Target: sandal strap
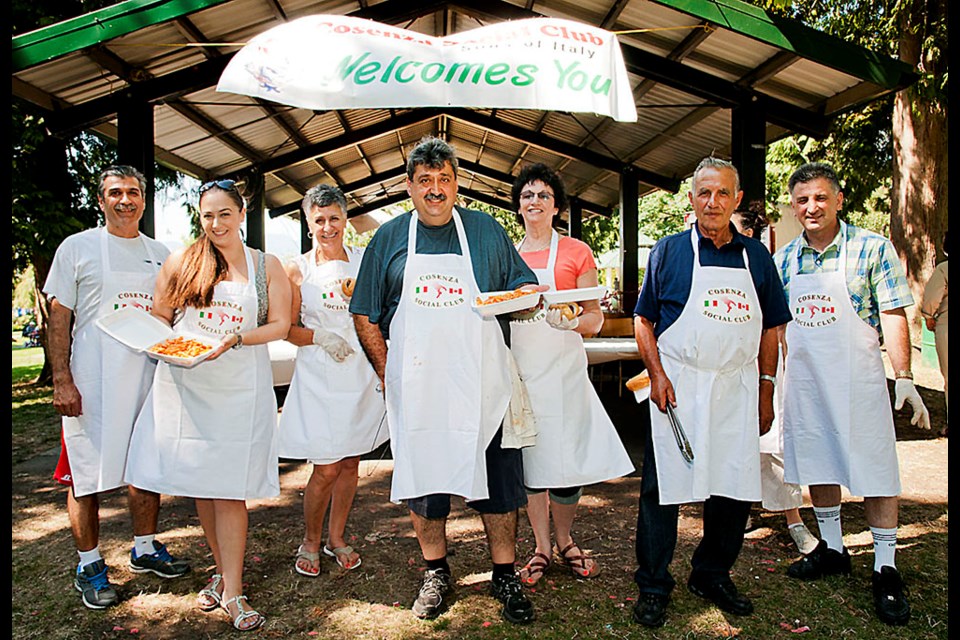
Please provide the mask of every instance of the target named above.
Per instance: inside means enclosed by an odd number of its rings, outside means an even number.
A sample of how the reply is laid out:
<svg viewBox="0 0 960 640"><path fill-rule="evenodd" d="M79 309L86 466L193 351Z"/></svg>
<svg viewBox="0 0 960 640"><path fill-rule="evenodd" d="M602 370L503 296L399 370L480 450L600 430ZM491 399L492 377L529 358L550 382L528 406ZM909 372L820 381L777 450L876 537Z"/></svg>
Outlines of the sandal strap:
<svg viewBox="0 0 960 640"><path fill-rule="evenodd" d="M562 563L572 567L575 563L579 563L579 569L586 570L586 560L590 558L583 553L582 549L580 549L576 542L572 542L562 549L557 551L557 553ZM575 548L579 549L581 554L572 555L568 556L566 553Z"/></svg>
<svg viewBox="0 0 960 640"><path fill-rule="evenodd" d="M233 626L239 630L251 630L256 627L265 620L264 616L254 609L245 609L240 600L247 601L247 596L243 595L238 595L222 603L222 608L226 611L229 616L233 617ZM242 627L240 623L255 617L260 618L260 622L249 627ZM238 612L234 617L229 611L228 606L233 603L236 603Z"/></svg>
<svg viewBox="0 0 960 640"><path fill-rule="evenodd" d="M523 567L532 570L541 569L545 569L549 567L551 563L551 559L547 555L540 552L535 552L529 560Z"/></svg>
<svg viewBox="0 0 960 640"><path fill-rule="evenodd" d="M305 551L301 544L298 548L296 555L297 559L304 558L312 563L320 560L320 551L313 552Z"/></svg>

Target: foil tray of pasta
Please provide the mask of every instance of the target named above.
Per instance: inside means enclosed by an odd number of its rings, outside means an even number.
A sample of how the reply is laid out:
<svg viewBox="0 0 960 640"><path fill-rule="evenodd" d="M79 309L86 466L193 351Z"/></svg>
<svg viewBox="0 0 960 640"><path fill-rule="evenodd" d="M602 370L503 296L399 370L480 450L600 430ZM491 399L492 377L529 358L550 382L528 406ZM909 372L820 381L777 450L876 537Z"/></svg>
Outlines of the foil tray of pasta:
<svg viewBox="0 0 960 640"><path fill-rule="evenodd" d="M187 367L191 367L206 359L215 349L217 345L201 337L186 335L174 335L146 349L147 355L171 364Z"/></svg>
<svg viewBox="0 0 960 640"><path fill-rule="evenodd" d="M537 306L540 301L541 295L539 291L524 291L519 290L486 292L476 297L473 302L473 309L483 317L488 317L525 310Z"/></svg>
<svg viewBox="0 0 960 640"><path fill-rule="evenodd" d="M179 336L161 320L140 309L133 307L123 307L96 320L97 326L106 334L134 351L145 352L151 357L176 365L190 367L205 359L215 350L216 344L202 337L190 335Z"/></svg>

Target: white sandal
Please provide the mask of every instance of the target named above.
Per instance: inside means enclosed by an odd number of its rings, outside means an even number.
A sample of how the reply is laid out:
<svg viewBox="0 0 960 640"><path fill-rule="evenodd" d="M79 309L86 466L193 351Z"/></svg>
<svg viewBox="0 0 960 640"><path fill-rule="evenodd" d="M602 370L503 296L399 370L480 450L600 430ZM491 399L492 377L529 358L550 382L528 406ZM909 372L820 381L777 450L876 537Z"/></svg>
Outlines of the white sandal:
<svg viewBox="0 0 960 640"><path fill-rule="evenodd" d="M214 610L221 605L222 596L218 589L222 584L222 574L213 574L207 586L199 591L196 598L197 605L202 611L207 612Z"/></svg>
<svg viewBox="0 0 960 640"><path fill-rule="evenodd" d="M235 629L242 631L251 631L261 626L265 621L265 617L254 609L245 610L240 600L247 601L246 595L238 595L222 603L221 607L227 612L228 616L233 617L233 625ZM238 613L234 618L229 611L229 605L234 603L237 605ZM243 622L252 618L256 618L256 622L249 626L241 626Z"/></svg>

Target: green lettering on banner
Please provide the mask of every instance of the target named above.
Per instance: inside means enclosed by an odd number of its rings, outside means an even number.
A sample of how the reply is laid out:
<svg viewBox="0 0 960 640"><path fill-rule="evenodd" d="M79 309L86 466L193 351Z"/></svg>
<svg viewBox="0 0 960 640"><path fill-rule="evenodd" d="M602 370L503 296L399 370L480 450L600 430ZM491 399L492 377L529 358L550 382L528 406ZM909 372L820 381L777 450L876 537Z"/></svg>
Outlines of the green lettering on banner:
<svg viewBox="0 0 960 640"><path fill-rule="evenodd" d="M454 75L459 67L463 67L458 82L462 83L466 82L467 76L472 69L475 68L471 82L475 85L479 81L483 72L484 66L482 63L458 63L460 62L452 64L446 75L445 81L449 84L452 80Z"/></svg>
<svg viewBox="0 0 960 640"><path fill-rule="evenodd" d="M382 66L380 62L372 61L361 66L356 72L354 76L355 84L362 85L368 84L376 79L376 74Z"/></svg>
<svg viewBox="0 0 960 640"><path fill-rule="evenodd" d="M505 75L510 71L510 66L505 63L494 63L488 68L484 77L485 82L490 85L498 85L506 81Z"/></svg>
<svg viewBox="0 0 960 640"><path fill-rule="evenodd" d="M518 74L511 78L511 83L516 86L527 86L531 84L535 81L534 75L539 69L536 65L530 64L522 64L517 67L516 73Z"/></svg>
<svg viewBox="0 0 960 640"><path fill-rule="evenodd" d="M416 76L415 72L405 77L401 75L406 68L411 65L418 67L422 65L422 62L418 61L407 61L400 64L397 69L395 76L396 80L401 83L408 83L414 80Z"/></svg>
<svg viewBox="0 0 960 640"><path fill-rule="evenodd" d="M395 56L386 68L380 79L381 83L388 83L391 75L395 66L400 59L400 56Z"/></svg>
<svg viewBox="0 0 960 640"><path fill-rule="evenodd" d="M587 85L588 77L586 73L581 70L577 69L579 62L572 62L569 66L565 67L558 61L554 59L554 63L560 75L558 80L557 87L562 89L567 88L577 91L582 91ZM594 93L608 95L612 83L611 79L596 75L590 82L590 90Z"/></svg>
<svg viewBox="0 0 960 640"><path fill-rule="evenodd" d="M422 70L420 74L422 81L429 83L433 83L441 78L445 69L444 64L435 62L426 65ZM437 75L428 78L428 73L432 66L438 68Z"/></svg>
<svg viewBox="0 0 960 640"><path fill-rule="evenodd" d="M351 64L351 56L347 56L342 59L337 68L337 72L341 75L341 79L344 80L349 76L353 74L354 70L370 55L368 51Z"/></svg>

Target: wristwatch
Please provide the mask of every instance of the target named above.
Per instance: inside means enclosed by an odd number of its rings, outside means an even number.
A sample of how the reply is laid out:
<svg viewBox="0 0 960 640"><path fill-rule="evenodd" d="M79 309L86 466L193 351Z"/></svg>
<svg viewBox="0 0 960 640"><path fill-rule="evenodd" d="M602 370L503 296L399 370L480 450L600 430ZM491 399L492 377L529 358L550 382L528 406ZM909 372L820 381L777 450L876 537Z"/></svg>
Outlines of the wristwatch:
<svg viewBox="0 0 960 640"><path fill-rule="evenodd" d="M914 377L911 370L896 370L895 373L895 379L909 379L913 381Z"/></svg>
<svg viewBox="0 0 960 640"><path fill-rule="evenodd" d="M242 347L243 343L242 334L238 332L235 335L237 340L236 341L235 345L234 345L230 348L234 349L239 349Z"/></svg>
<svg viewBox="0 0 960 640"><path fill-rule="evenodd" d="M774 376L763 374L759 374L759 381L767 381L771 383L775 388L777 381Z"/></svg>

